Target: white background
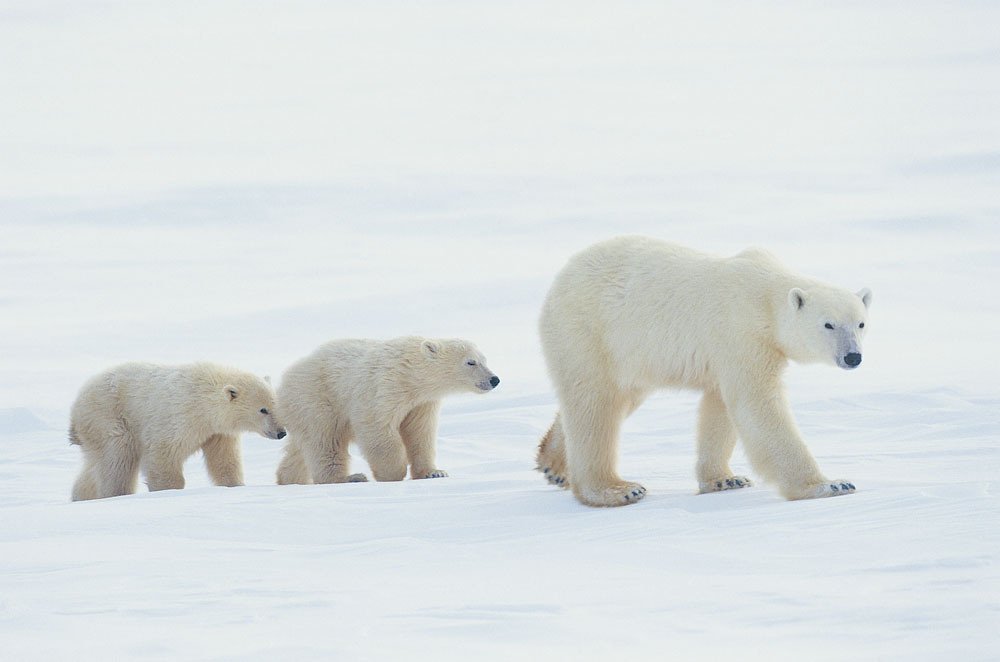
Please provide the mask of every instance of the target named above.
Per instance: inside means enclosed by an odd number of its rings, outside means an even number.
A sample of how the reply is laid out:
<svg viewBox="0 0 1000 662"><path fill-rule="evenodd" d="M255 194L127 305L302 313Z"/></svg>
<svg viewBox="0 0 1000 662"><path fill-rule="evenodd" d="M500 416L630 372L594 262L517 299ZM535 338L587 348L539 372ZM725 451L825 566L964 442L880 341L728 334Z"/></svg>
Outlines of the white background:
<svg viewBox="0 0 1000 662"><path fill-rule="evenodd" d="M1000 643L997 515L1000 282L1000 9L991 2L921 3L24 2L0 2L0 644L9 659L496 659L738 656L745 659L991 659ZM762 244L800 271L851 288L872 287L874 299L863 368L792 367L787 382L798 421L823 470L860 486L851 497L790 504L767 487L695 497L693 434L697 394L667 392L653 397L625 426L621 472L650 489L642 504L615 510L586 509L532 471L534 448L556 412L534 326L548 283L569 255L594 241L624 233L648 234L724 255ZM188 489L74 504L67 499L80 459L65 437L69 406L86 377L117 362L214 360L274 376L325 339L414 334L474 339L503 381L496 393L448 399L440 420L439 463L452 477L434 481L281 487L272 484L281 445L250 434L244 440L247 488L212 488L197 456L187 466ZM753 472L738 451L736 471Z"/></svg>

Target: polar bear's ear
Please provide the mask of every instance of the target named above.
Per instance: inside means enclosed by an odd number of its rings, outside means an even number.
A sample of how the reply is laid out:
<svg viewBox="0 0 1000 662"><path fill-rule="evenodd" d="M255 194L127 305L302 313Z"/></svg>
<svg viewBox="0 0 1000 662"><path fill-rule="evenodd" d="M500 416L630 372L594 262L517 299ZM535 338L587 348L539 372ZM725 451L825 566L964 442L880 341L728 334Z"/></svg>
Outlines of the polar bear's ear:
<svg viewBox="0 0 1000 662"><path fill-rule="evenodd" d="M273 384L272 383L270 375L265 375L263 378L266 384L267 383L269 385Z"/></svg>
<svg viewBox="0 0 1000 662"><path fill-rule="evenodd" d="M236 387L231 385L224 386L224 391L228 396L231 401L237 399L238 391Z"/></svg>
<svg viewBox="0 0 1000 662"><path fill-rule="evenodd" d="M788 294L788 302L791 307L796 310L800 309L804 306L806 299L806 294L801 288L792 288Z"/></svg>
<svg viewBox="0 0 1000 662"><path fill-rule="evenodd" d="M431 340L425 340L422 344L422 348L426 355L432 357L436 356L440 349L439 343Z"/></svg>
<svg viewBox="0 0 1000 662"><path fill-rule="evenodd" d="M867 310L870 305L872 298L872 293L870 289L866 287L857 292L857 296L861 298L864 305Z"/></svg>

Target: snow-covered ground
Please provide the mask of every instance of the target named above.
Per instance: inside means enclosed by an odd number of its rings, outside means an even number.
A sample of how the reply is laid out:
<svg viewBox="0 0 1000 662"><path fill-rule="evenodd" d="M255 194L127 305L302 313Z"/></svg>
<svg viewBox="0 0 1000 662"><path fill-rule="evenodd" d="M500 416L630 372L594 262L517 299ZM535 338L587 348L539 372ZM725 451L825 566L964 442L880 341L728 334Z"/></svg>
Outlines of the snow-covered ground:
<svg viewBox="0 0 1000 662"><path fill-rule="evenodd" d="M0 2L0 657L13 660L182 659L596 659L643 654L651 658L995 660L1000 640L999 352L1000 308L1000 9L993 3L581 3L61 2ZM641 504L613 510L586 509L532 471L534 448L556 412L534 328L551 277L570 254L594 241L621 233L646 233L723 254L763 244L800 271L875 294L864 365L852 374L825 367L792 367L787 380L797 418L823 470L860 486L849 497L790 503L769 487L696 497L693 477L695 393L659 393L626 424L621 471L650 489ZM450 479L322 486L274 486L281 444L248 434L244 441L246 488L211 487L197 456L186 466L187 489L81 503L68 502L80 457L64 436L71 399L87 376L116 362L216 360L272 376L328 338L412 334L473 338L504 381L494 394L448 399L441 419L439 458Z"/></svg>

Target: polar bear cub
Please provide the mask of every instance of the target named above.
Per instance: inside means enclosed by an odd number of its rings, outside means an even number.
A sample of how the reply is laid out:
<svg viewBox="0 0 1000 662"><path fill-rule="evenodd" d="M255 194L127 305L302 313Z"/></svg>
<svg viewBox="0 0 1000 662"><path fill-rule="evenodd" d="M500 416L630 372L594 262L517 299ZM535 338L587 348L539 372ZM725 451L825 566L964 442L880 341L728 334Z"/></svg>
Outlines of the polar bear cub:
<svg viewBox="0 0 1000 662"><path fill-rule="evenodd" d="M555 279L543 307L540 324L543 351L561 408L537 453L538 467L553 484L570 488L581 502L594 506L617 506L636 502L646 493L640 484L623 480L616 472L620 424L658 387L684 387L702 390L697 436L697 476L701 493L750 486L748 478L733 475L728 463L738 436L754 469L789 499L824 497L854 492L853 482L826 479L803 441L784 395L780 377L789 359L801 362L823 362L851 370L860 365L872 293L866 288L856 294L791 272L766 251L752 248L730 258L711 257L680 246L644 237L622 237L596 244L573 257Z"/></svg>
<svg viewBox="0 0 1000 662"><path fill-rule="evenodd" d="M135 493L140 469L151 491L183 488L185 483L182 471L184 461L199 449L203 452L207 470L216 485L233 486L243 485L243 472L239 441L240 432L251 431L273 439L282 439L286 434L275 418L275 397L270 385L254 375L235 369L208 363L174 366L164 366L147 363L127 363L108 370L92 378L82 387L72 408L69 435L71 443L82 446L84 466L73 488L73 501L108 497Z"/></svg>
<svg viewBox="0 0 1000 662"><path fill-rule="evenodd" d="M446 394L464 391L483 393L493 390L501 380L487 367L484 355L471 343L458 339L435 340L418 337L403 337L385 341L351 339L330 341L287 369L276 394L290 436L276 476L278 484L333 483L365 481L364 474L349 474L348 444L356 440L377 481L396 481L404 479L409 464L412 479L442 477L448 474L435 466L435 446L440 401Z"/></svg>

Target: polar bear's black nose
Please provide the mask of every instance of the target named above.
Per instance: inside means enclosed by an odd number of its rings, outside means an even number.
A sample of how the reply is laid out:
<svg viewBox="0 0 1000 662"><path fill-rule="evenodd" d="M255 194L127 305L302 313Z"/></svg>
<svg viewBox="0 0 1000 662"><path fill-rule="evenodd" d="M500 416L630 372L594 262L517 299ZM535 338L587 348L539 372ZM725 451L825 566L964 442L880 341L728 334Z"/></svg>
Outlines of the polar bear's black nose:
<svg viewBox="0 0 1000 662"><path fill-rule="evenodd" d="M845 363L850 366L855 366L859 365L862 361L862 354L853 352L847 354L844 358Z"/></svg>
<svg viewBox="0 0 1000 662"><path fill-rule="evenodd" d="M500 380L498 376L495 375L490 378L489 382L494 389L500 382Z"/></svg>
<svg viewBox="0 0 1000 662"><path fill-rule="evenodd" d="M287 435L286 430L282 429L278 431L277 435L277 439L282 439Z"/></svg>

